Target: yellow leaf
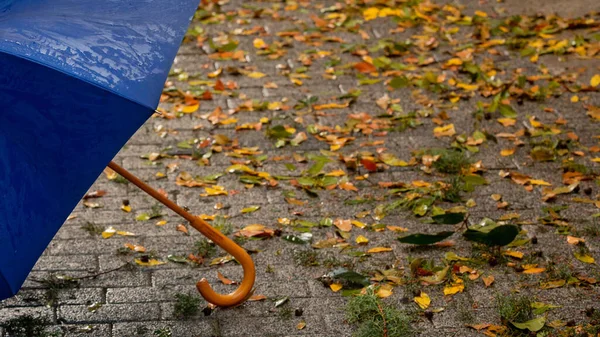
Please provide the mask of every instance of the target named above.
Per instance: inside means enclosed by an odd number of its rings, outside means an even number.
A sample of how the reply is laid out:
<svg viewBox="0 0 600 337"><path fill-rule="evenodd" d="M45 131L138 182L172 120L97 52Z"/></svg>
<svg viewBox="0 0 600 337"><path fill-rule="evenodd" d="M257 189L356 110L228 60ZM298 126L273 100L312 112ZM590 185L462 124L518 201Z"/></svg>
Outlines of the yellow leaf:
<svg viewBox="0 0 600 337"><path fill-rule="evenodd" d="M594 257L593 257L588 254L576 252L574 254L577 259L582 262L590 264L594 264L595 262L595 261Z"/></svg>
<svg viewBox="0 0 600 337"><path fill-rule="evenodd" d="M463 61L459 58L452 58L447 61L445 65L447 66L462 65L463 63Z"/></svg>
<svg viewBox="0 0 600 337"><path fill-rule="evenodd" d="M480 87L476 84L472 85L464 83L458 83L457 86L459 88L461 88L468 91L474 91L478 89Z"/></svg>
<svg viewBox="0 0 600 337"><path fill-rule="evenodd" d="M107 239L111 237L117 232L116 229L111 226L104 230L101 235L105 239Z"/></svg>
<svg viewBox="0 0 600 337"><path fill-rule="evenodd" d="M423 309L423 310L428 308L431 302L431 300L430 298L425 292L421 291L420 294L420 296L414 297L414 302L418 304L421 309Z"/></svg>
<svg viewBox="0 0 600 337"><path fill-rule="evenodd" d="M526 274L538 274L543 272L547 269L546 268L536 267L532 268L529 268L524 270L523 273Z"/></svg>
<svg viewBox="0 0 600 337"><path fill-rule="evenodd" d="M509 156L513 155L516 149L517 148L513 148L509 149L502 149L500 152L501 156Z"/></svg>
<svg viewBox="0 0 600 337"><path fill-rule="evenodd" d="M154 259L150 259L146 262L141 260L142 259L135 259L135 261L138 265L145 266L156 266L166 264L166 262L161 261Z"/></svg>
<svg viewBox="0 0 600 337"><path fill-rule="evenodd" d="M590 81L590 85L593 87L598 87L596 86L600 85L600 74L597 74L593 76Z"/></svg>
<svg viewBox="0 0 600 337"><path fill-rule="evenodd" d="M351 224L359 228L361 228L361 229L366 227L367 226L363 223L357 220L353 220L352 219Z"/></svg>
<svg viewBox="0 0 600 337"><path fill-rule="evenodd" d="M303 84L303 83L300 79L294 78L290 78L290 81L294 84L298 86L302 86Z"/></svg>
<svg viewBox="0 0 600 337"><path fill-rule="evenodd" d="M104 172L108 180L115 180L118 176L118 174L110 168L106 167L104 170Z"/></svg>
<svg viewBox="0 0 600 337"><path fill-rule="evenodd" d="M371 7L363 11L364 20L369 21L377 18L379 14L379 9L375 7Z"/></svg>
<svg viewBox="0 0 600 337"><path fill-rule="evenodd" d="M163 226L168 222L165 220L160 220L162 221L158 221L156 224L156 226Z"/></svg>
<svg viewBox="0 0 600 337"><path fill-rule="evenodd" d="M434 136L437 138L445 136L449 136L448 137L452 136L457 133L456 132L453 124L449 124L444 126L434 128L433 133L434 131Z"/></svg>
<svg viewBox="0 0 600 337"><path fill-rule="evenodd" d="M594 157L596 158L592 158L591 161L593 162L600 163L600 157Z"/></svg>
<svg viewBox="0 0 600 337"><path fill-rule="evenodd" d="M266 76L266 74L259 72L252 72L246 75L251 78L258 79Z"/></svg>
<svg viewBox="0 0 600 337"><path fill-rule="evenodd" d="M486 17L488 16L487 13L479 10L477 10L473 13L476 15L482 17Z"/></svg>
<svg viewBox="0 0 600 337"><path fill-rule="evenodd" d="M408 228L406 228L398 226L389 225L385 227L387 228L387 229L392 231L399 232L404 232L408 231Z"/></svg>
<svg viewBox="0 0 600 337"><path fill-rule="evenodd" d="M388 252L392 251L392 248L386 247L375 247L368 250L367 253L375 253Z"/></svg>
<svg viewBox="0 0 600 337"><path fill-rule="evenodd" d="M130 205L122 205L121 208L123 211L128 213L131 212L132 209Z"/></svg>
<svg viewBox="0 0 600 337"><path fill-rule="evenodd" d="M540 285L540 288L543 289L549 289L558 288L563 286L566 284L566 280L562 279L563 280L558 280L546 282L542 282Z"/></svg>
<svg viewBox="0 0 600 337"><path fill-rule="evenodd" d="M348 107L350 101L347 102L342 104L338 103L331 103L319 105L315 105L312 107L316 110L335 109L339 109Z"/></svg>
<svg viewBox="0 0 600 337"><path fill-rule="evenodd" d="M532 179L528 182L532 185L536 185L551 186L551 184L543 180L536 179Z"/></svg>
<svg viewBox="0 0 600 337"><path fill-rule="evenodd" d="M186 113L192 113L196 112L199 108L199 104L193 104L195 105L185 106L181 107L181 112Z"/></svg>
<svg viewBox="0 0 600 337"><path fill-rule="evenodd" d="M218 122L218 124L222 125L226 125L233 124L237 123L238 119L234 118L227 118L229 119L225 119Z"/></svg>
<svg viewBox="0 0 600 337"><path fill-rule="evenodd" d="M501 124L506 127L515 125L516 123L516 119L510 118L500 118L496 120Z"/></svg>
<svg viewBox="0 0 600 337"><path fill-rule="evenodd" d="M206 75L210 78L215 78L219 76L222 73L223 69L221 68L218 69L213 72L207 74L209 75ZM193 85L192 83L189 84Z"/></svg>
<svg viewBox="0 0 600 337"><path fill-rule="evenodd" d="M328 176L332 176L335 177L344 176L348 174L344 171L339 169L337 170L335 170L324 175Z"/></svg>
<svg viewBox="0 0 600 337"><path fill-rule="evenodd" d="M338 292L341 288L342 290L342 284L338 283L333 283L330 285L330 289L334 292Z"/></svg>
<svg viewBox="0 0 600 337"><path fill-rule="evenodd" d="M386 283L382 284L381 284L376 294L379 298L386 298L392 295L393 293L393 288L390 284Z"/></svg>
<svg viewBox="0 0 600 337"><path fill-rule="evenodd" d="M228 195L228 193L223 186L215 185L211 187L204 187L204 188L206 192L205 194L201 194L202 197L209 196Z"/></svg>
<svg viewBox="0 0 600 337"><path fill-rule="evenodd" d="M505 255L510 256L518 259L522 259L524 255L522 252L516 251L508 250L502 253Z"/></svg>
<svg viewBox="0 0 600 337"><path fill-rule="evenodd" d="M301 330L305 328L306 326L306 322L303 320L299 322L296 327L299 330Z"/></svg>
<svg viewBox="0 0 600 337"><path fill-rule="evenodd" d="M459 282L453 283L445 286L444 289L444 295L446 296L455 294L463 291L464 289L464 284L463 284L461 279L457 279L457 281L461 281Z"/></svg>
<svg viewBox="0 0 600 337"><path fill-rule="evenodd" d="M579 102L579 97L577 95L573 95L570 100L572 103L576 103Z"/></svg>
<svg viewBox="0 0 600 337"><path fill-rule="evenodd" d="M360 235L355 239L357 240L355 240L357 244L367 244L369 241L369 239L362 235Z"/></svg>
<svg viewBox="0 0 600 337"><path fill-rule="evenodd" d="M133 232L123 231L116 231L117 236L118 235L125 236L134 236L137 234L131 233Z"/></svg>
<svg viewBox="0 0 600 337"><path fill-rule="evenodd" d="M256 49L263 49L267 47L267 45L264 41L263 39L257 38L255 40L254 38L253 44Z"/></svg>

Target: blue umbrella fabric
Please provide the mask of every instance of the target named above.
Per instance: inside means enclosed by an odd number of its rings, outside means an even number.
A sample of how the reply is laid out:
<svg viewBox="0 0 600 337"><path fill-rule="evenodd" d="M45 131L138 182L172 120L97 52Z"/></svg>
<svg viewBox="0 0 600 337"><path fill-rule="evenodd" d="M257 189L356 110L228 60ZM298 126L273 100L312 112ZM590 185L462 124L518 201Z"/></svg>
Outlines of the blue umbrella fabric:
<svg viewBox="0 0 600 337"><path fill-rule="evenodd" d="M199 0L0 0L0 300L16 294L38 259L70 213L107 164L131 136L154 112L171 65Z"/></svg>

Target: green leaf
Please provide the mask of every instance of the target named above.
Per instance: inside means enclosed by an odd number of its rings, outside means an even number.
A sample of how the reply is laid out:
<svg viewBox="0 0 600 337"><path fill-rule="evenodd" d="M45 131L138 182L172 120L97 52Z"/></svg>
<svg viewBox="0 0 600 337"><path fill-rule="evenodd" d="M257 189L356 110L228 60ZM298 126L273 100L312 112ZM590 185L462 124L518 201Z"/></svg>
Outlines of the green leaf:
<svg viewBox="0 0 600 337"><path fill-rule="evenodd" d="M146 221L150 219L150 216L146 213L142 213L140 214L136 217L136 221Z"/></svg>
<svg viewBox="0 0 600 337"><path fill-rule="evenodd" d="M344 268L339 268L327 274L328 277L335 279L341 279L347 282L351 285L359 286L361 287L370 285L369 277Z"/></svg>
<svg viewBox="0 0 600 337"><path fill-rule="evenodd" d="M463 222L467 214L463 213L444 213L446 214L441 214L433 216L432 217L435 223L440 224L445 224L454 225Z"/></svg>
<svg viewBox="0 0 600 337"><path fill-rule="evenodd" d="M500 104L498 108L501 115L506 118L516 118L518 115L516 111L509 105L504 104Z"/></svg>
<svg viewBox="0 0 600 337"><path fill-rule="evenodd" d="M251 207L247 207L241 210L241 213L251 213L256 211L261 208L259 207L261 206L249 206Z"/></svg>
<svg viewBox="0 0 600 337"><path fill-rule="evenodd" d="M410 83L409 79L405 76L398 76L400 77L395 77L391 80L389 84L392 88L397 89L405 87L409 85Z"/></svg>
<svg viewBox="0 0 600 337"><path fill-rule="evenodd" d="M272 138L281 139L289 138L293 135L291 133L287 131L283 125L277 125L267 129L267 135Z"/></svg>
<svg viewBox="0 0 600 337"><path fill-rule="evenodd" d="M510 323L517 328L523 330L527 329L528 330L534 332L536 332L540 330L544 327L546 320L545 316L541 316L522 323L513 322L511 321Z"/></svg>
<svg viewBox="0 0 600 337"><path fill-rule="evenodd" d="M168 255L167 258L169 261L177 263L187 263L188 261L186 257L177 255Z"/></svg>
<svg viewBox="0 0 600 337"><path fill-rule="evenodd" d="M518 226L514 225L502 225L496 227L492 229L488 232L480 230L469 228L463 235L467 240L476 242L484 244L490 246L503 246L507 245L513 241L518 234L519 230Z"/></svg>
<svg viewBox="0 0 600 337"><path fill-rule="evenodd" d="M190 149L192 148L192 144L191 146L188 141L182 141L177 144L178 149L179 148L184 149Z"/></svg>
<svg viewBox="0 0 600 337"><path fill-rule="evenodd" d="M435 243L443 240L451 236L455 232L448 231L444 231L433 235L429 234L423 234L419 233L406 236L398 238L398 241L404 243L420 245L427 245Z"/></svg>

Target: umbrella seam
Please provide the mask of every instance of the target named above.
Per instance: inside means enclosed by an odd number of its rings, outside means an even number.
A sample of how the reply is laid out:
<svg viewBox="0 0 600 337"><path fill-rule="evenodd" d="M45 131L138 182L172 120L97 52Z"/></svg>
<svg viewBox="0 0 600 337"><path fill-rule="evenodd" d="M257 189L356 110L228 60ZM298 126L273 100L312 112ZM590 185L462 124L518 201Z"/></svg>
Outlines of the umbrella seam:
<svg viewBox="0 0 600 337"><path fill-rule="evenodd" d="M123 95L109 88L107 88L96 83L90 82L89 80L78 77L73 76L73 75L66 72L51 65L46 64L30 58L26 56L20 55L12 54L4 50L0 49L0 53L22 59L26 61L34 63L48 68L73 78L89 84L107 92L115 95L146 108L153 110L156 110L156 107L152 107L142 103L134 99L126 97Z"/></svg>

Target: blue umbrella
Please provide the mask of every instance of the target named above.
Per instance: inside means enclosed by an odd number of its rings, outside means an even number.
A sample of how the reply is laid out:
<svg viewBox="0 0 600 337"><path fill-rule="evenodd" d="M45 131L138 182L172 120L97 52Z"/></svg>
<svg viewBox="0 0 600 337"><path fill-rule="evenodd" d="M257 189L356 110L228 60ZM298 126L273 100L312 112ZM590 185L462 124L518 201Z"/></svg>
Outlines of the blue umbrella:
<svg viewBox="0 0 600 337"><path fill-rule="evenodd" d="M169 69L199 0L0 0L0 160L0 300L14 295L19 289L39 257L82 196L122 146L155 110ZM220 305L232 305L246 298L253 285L254 277L242 281L244 290L227 296L215 294L204 279L197 285L209 302ZM160 200L186 218L198 229L218 244L229 245L230 240L167 200ZM158 199L160 195L112 162L108 165ZM234 256L247 262L247 253L237 246Z"/></svg>

